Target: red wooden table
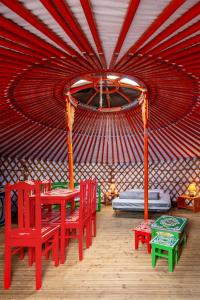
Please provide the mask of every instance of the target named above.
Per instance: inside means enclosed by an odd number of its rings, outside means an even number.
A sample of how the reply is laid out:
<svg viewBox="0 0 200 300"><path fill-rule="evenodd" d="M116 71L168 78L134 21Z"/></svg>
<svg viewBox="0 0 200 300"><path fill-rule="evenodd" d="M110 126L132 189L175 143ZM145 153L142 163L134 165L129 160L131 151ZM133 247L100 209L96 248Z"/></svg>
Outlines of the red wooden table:
<svg viewBox="0 0 200 300"><path fill-rule="evenodd" d="M80 190L78 189L71 190L65 189L54 189L56 190L52 190L45 193L41 193L41 203L43 204L47 204L52 205L56 204L60 205L61 219L61 227L60 246L60 263L64 264L65 260L65 231L66 211L66 203L70 201L72 209L74 208L74 198L80 195Z"/></svg>

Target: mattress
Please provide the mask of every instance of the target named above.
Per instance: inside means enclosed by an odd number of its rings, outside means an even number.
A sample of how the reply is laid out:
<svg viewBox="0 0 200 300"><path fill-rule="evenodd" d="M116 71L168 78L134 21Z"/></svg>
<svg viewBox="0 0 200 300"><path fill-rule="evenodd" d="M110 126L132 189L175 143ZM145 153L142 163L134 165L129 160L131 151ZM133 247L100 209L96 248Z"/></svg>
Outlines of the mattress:
<svg viewBox="0 0 200 300"><path fill-rule="evenodd" d="M117 198L112 201L112 205L113 209L117 210L130 211L143 211L144 209L144 200L138 199L123 199ZM160 199L158 200L149 200L148 203L148 209L151 211L168 211L171 207L171 202L165 199Z"/></svg>

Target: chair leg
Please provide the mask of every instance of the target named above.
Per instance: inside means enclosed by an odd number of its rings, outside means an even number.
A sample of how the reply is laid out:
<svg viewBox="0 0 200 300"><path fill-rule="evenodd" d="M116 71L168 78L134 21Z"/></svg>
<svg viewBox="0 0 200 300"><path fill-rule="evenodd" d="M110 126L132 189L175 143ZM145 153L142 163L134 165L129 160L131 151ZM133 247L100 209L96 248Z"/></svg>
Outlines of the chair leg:
<svg viewBox="0 0 200 300"><path fill-rule="evenodd" d="M12 254L12 250L10 246L5 245L4 264L4 288L7 289L10 287L11 281L11 264Z"/></svg>
<svg viewBox="0 0 200 300"><path fill-rule="evenodd" d="M23 260L24 258L24 249L22 247L20 250L19 260Z"/></svg>
<svg viewBox="0 0 200 300"><path fill-rule="evenodd" d="M93 229L93 220L91 216L90 223L90 229L89 227L90 233L90 246L92 246L92 242L93 232L92 233Z"/></svg>
<svg viewBox="0 0 200 300"><path fill-rule="evenodd" d="M36 245L35 252L35 261L36 265L35 263L36 273L36 288L38 291L41 287L42 283L42 252L41 245L37 246Z"/></svg>
<svg viewBox="0 0 200 300"><path fill-rule="evenodd" d="M58 254L59 248L59 234L57 231L56 234L54 236L53 244L52 253L52 257L55 263L56 268L59 264L59 258Z"/></svg>
<svg viewBox="0 0 200 300"><path fill-rule="evenodd" d="M49 252L48 250L45 254L45 259L48 260L49 258ZM45 249L49 247L48 246L50 245L50 242L46 242L45 245Z"/></svg>
<svg viewBox="0 0 200 300"><path fill-rule="evenodd" d="M80 261L83 260L83 231L81 227L79 230L79 259Z"/></svg>
<svg viewBox="0 0 200 300"><path fill-rule="evenodd" d="M137 232L135 232L135 249L137 250L138 249L139 241Z"/></svg>
<svg viewBox="0 0 200 300"><path fill-rule="evenodd" d="M86 226L86 248L89 248L91 245L91 232L90 227L91 229L90 222L89 220Z"/></svg>
<svg viewBox="0 0 200 300"><path fill-rule="evenodd" d="M143 245L145 242L145 236L142 235L140 238L140 239Z"/></svg>
<svg viewBox="0 0 200 300"><path fill-rule="evenodd" d="M65 247L68 247L69 246L70 238L65 238ZM69 236L70 236L70 229L66 229L66 235ZM76 233L76 228L75 230L75 235Z"/></svg>
<svg viewBox="0 0 200 300"><path fill-rule="evenodd" d="M28 250L28 258L29 266L32 266L34 261L35 261L35 248L31 247L29 247Z"/></svg>
<svg viewBox="0 0 200 300"><path fill-rule="evenodd" d="M96 236L96 213L95 213L93 221L94 235L95 238Z"/></svg>
<svg viewBox="0 0 200 300"><path fill-rule="evenodd" d="M147 250L150 255L151 252L151 246L150 241L147 241Z"/></svg>

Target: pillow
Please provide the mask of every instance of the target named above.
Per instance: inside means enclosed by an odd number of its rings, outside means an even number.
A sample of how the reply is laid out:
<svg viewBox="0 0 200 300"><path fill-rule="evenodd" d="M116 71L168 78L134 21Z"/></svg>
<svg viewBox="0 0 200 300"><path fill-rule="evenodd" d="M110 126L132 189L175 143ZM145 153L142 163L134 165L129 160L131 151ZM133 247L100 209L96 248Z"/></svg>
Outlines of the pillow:
<svg viewBox="0 0 200 300"><path fill-rule="evenodd" d="M144 198L144 191L137 191L131 190L133 191L127 191L121 192L119 198L122 199L134 199L143 200ZM159 192L153 192L149 191L149 200L159 200Z"/></svg>
<svg viewBox="0 0 200 300"><path fill-rule="evenodd" d="M143 192L139 191L123 191L125 192L121 192L119 198L122 199L144 199L144 192L142 191Z"/></svg>
<svg viewBox="0 0 200 300"><path fill-rule="evenodd" d="M151 190L148 194L149 201L150 200L159 200L159 192L151 192Z"/></svg>

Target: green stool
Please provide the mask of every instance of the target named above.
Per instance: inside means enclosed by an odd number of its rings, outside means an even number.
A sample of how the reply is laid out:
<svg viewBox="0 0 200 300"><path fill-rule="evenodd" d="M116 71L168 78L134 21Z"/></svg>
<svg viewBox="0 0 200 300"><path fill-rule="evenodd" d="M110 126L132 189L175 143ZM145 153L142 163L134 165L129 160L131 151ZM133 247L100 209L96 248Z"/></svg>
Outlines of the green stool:
<svg viewBox="0 0 200 300"><path fill-rule="evenodd" d="M178 262L178 247L179 239L169 234L164 234L164 231L163 234L159 234L151 240L152 252L151 251L152 259L152 267L155 268L157 256L159 258L165 258L168 260L169 272L173 272L174 265Z"/></svg>
<svg viewBox="0 0 200 300"><path fill-rule="evenodd" d="M97 186L97 212L100 212L101 210L101 187L99 183Z"/></svg>

